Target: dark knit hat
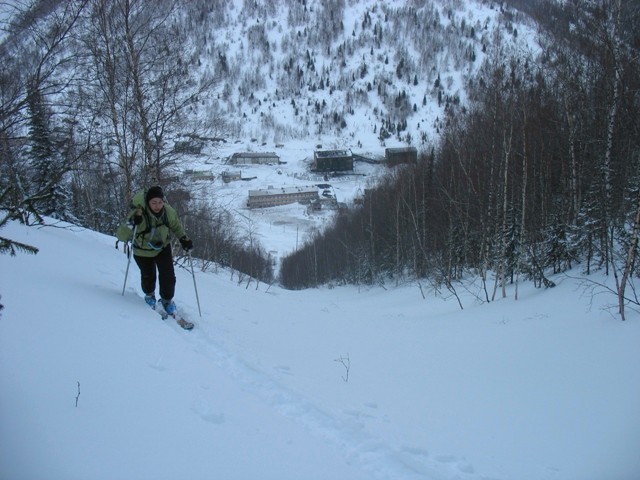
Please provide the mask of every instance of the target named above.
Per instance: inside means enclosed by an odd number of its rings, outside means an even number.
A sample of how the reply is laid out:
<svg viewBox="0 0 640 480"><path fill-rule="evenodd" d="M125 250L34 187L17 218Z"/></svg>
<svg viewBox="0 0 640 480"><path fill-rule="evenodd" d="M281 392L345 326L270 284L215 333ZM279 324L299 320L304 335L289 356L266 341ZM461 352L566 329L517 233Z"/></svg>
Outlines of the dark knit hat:
<svg viewBox="0 0 640 480"><path fill-rule="evenodd" d="M148 204L151 199L155 198L159 198L163 200L164 200L164 194L162 188L159 186L154 186L149 188L146 194L145 199L146 203Z"/></svg>

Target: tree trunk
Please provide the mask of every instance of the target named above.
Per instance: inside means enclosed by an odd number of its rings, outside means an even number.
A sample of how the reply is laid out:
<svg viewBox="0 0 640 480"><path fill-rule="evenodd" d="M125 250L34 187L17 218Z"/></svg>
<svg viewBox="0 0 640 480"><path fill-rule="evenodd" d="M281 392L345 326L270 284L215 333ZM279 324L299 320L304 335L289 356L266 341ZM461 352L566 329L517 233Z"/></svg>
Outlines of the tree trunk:
<svg viewBox="0 0 640 480"><path fill-rule="evenodd" d="M632 275L634 265L638 246L640 227L640 187L638 190L636 201L636 213L632 229L630 243L626 258L621 280L618 290L619 310L622 320L625 321L625 308L624 304L626 287L629 279Z"/></svg>

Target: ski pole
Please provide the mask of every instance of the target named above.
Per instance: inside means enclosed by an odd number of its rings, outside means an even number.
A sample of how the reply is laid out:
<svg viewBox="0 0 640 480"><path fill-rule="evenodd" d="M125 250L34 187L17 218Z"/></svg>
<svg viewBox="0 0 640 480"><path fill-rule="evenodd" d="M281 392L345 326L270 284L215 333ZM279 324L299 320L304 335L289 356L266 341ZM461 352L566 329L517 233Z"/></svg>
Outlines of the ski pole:
<svg viewBox="0 0 640 480"><path fill-rule="evenodd" d="M133 243L135 239L136 234L138 225L134 226L133 234L131 242L131 245L128 250L127 254L128 258L123 287L122 294L124 297L125 292L128 275L131 259L133 247ZM126 249L129 243L129 242L125 243L125 247Z"/></svg>
<svg viewBox="0 0 640 480"><path fill-rule="evenodd" d="M199 312L199 316L202 317L201 310L198 293L195 277L192 260L191 252L189 249L187 252L188 254L190 266L191 271L193 280L197 303Z"/></svg>

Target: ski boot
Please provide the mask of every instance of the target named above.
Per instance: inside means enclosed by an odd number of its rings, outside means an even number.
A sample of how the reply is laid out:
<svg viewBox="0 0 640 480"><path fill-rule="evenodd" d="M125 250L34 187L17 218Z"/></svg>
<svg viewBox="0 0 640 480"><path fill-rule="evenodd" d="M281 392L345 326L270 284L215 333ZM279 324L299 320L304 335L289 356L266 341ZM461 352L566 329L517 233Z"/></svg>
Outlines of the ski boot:
<svg viewBox="0 0 640 480"><path fill-rule="evenodd" d="M144 300L151 308L155 310L156 304L156 299L154 294L152 293L150 294L145 294Z"/></svg>
<svg viewBox="0 0 640 480"><path fill-rule="evenodd" d="M171 300L169 300L161 299L160 301L164 309L167 314L173 316L176 312L176 307L175 303Z"/></svg>

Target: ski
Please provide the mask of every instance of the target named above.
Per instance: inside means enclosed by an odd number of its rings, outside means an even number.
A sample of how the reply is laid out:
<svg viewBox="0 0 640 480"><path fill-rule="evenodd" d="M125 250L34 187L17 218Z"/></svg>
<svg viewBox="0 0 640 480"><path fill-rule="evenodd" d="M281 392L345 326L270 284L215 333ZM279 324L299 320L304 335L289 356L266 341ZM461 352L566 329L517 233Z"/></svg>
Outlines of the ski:
<svg viewBox="0 0 640 480"><path fill-rule="evenodd" d="M162 320L167 320L168 316L169 316L164 310L160 310L155 308L152 309L161 316Z"/></svg>
<svg viewBox="0 0 640 480"><path fill-rule="evenodd" d="M163 310L162 314L166 315L162 318L166 319L170 317L174 318L179 326L184 329L187 330L191 330L195 327L193 323L186 320L178 315L177 312L172 314L169 314L164 311Z"/></svg>
<svg viewBox="0 0 640 480"><path fill-rule="evenodd" d="M191 330L195 327L193 323L188 321L183 318L178 318L175 313L173 316L180 327L186 330Z"/></svg>
<svg viewBox="0 0 640 480"><path fill-rule="evenodd" d="M174 318L180 327L186 330L192 330L194 327L194 323L190 322L179 316L178 316L177 312L172 314L169 314L161 308L151 308L161 316L162 320L166 320L170 317Z"/></svg>

